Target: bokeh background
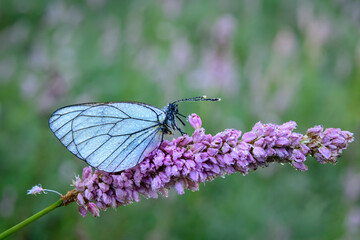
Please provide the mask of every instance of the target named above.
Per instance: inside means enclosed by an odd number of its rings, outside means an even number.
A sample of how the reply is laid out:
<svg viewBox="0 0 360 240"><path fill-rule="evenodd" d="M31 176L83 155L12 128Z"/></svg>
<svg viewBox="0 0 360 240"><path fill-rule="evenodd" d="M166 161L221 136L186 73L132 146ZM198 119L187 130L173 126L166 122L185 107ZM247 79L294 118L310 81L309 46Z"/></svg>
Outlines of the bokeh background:
<svg viewBox="0 0 360 240"><path fill-rule="evenodd" d="M360 239L360 155L358 145L360 126L360 2L356 0L279 0L275 1L257 0L187 1L183 0L127 1L85 0L81 1L39 0L0 0L0 232L56 201L59 197L54 194L27 197L26 190L37 184L64 193L72 189L70 185L74 176L80 174L85 163L77 159L60 144L48 127L48 118L58 107L83 102L123 101L138 101L162 107L171 101L182 98L203 95L223 98L219 103L181 103L180 108L183 114L197 113L203 120L207 133L214 134L229 127L247 131L258 121L277 123L293 120L298 123L297 131L304 133L307 128L321 124L325 127L338 127L355 133L355 140L345 152L337 165L321 165L311 158L306 161L310 171L302 173L295 170L289 165L275 164L244 176L237 174L201 185L199 193L187 191L182 197L171 191L168 198L162 197L156 200L142 200L138 203L101 213L100 218L81 217L75 204L54 211L13 235L10 239L275 239ZM191 133L191 127L185 127L186 131Z"/></svg>

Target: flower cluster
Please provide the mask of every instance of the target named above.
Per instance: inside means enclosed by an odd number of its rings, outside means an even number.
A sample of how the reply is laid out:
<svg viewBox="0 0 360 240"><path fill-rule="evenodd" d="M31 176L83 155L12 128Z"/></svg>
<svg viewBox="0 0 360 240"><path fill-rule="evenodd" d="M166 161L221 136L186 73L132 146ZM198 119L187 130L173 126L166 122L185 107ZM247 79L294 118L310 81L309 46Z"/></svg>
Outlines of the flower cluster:
<svg viewBox="0 0 360 240"><path fill-rule="evenodd" d="M192 136L185 135L171 141L163 141L159 148L151 153L138 165L122 172L114 173L109 173L96 170L92 171L91 167L84 167L82 177L76 177L73 183L77 191L77 202L81 215L85 217L88 211L94 216L99 216L99 209L104 210L110 207L117 207L139 201L141 195L147 198L157 198L159 193L166 196L172 186L180 194L184 194L186 189L197 191L200 183L227 174L239 172L245 175L251 170L266 166L271 162L289 163L295 168L301 171L306 171L307 167L305 164L306 156L313 156L321 163L336 163L336 159L341 155L343 149L347 147L348 143L353 141L353 134L339 129L329 128L324 131L320 125L308 130L306 135L293 132L296 126L295 122L291 121L281 125L256 123L252 130L242 135L241 131L228 129L215 135L205 134L205 130L201 126L201 119L195 114L191 114L188 120L195 130Z"/></svg>

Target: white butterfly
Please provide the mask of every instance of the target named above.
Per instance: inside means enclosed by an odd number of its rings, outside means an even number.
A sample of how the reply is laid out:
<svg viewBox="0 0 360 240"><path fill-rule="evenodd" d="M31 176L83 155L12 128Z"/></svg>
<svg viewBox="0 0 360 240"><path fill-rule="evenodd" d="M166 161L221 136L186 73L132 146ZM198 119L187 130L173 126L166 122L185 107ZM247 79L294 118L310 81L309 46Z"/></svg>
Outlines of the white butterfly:
<svg viewBox="0 0 360 240"><path fill-rule="evenodd" d="M178 112L178 102L187 101L218 101L221 99L213 98L198 97L179 100L169 104L162 110L156 107L142 103L130 102L98 103L91 103L67 106L58 110L53 113L49 120L49 124L50 128L63 145L71 152L79 158L85 161L94 168L108 172L117 172L131 168L135 166L142 161L147 154L156 149L163 139L163 134L171 134L176 130L183 134L181 130L176 124L175 117L184 125L179 116L186 117Z"/></svg>

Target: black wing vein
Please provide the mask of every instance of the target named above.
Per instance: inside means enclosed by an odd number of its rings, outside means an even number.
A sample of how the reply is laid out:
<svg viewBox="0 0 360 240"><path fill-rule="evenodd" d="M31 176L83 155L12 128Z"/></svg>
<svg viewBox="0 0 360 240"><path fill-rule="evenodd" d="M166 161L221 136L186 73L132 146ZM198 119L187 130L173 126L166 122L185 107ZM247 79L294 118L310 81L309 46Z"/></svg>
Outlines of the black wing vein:
<svg viewBox="0 0 360 240"><path fill-rule="evenodd" d="M107 123L99 124L91 126L81 128L74 130L71 131L76 132L83 130L90 129L96 127L110 125L112 125L117 126L115 125L122 121L123 120L121 120L115 123ZM110 131L112 128L109 130Z"/></svg>
<svg viewBox="0 0 360 240"><path fill-rule="evenodd" d="M113 170L113 171L119 167L132 152L136 149L150 136L154 133L156 133L160 130L158 129L156 129L155 131L145 138L139 143L125 156L124 157L119 163ZM133 140L129 143L129 145L135 141L135 140L149 132L151 131L148 131L138 136ZM109 165L111 165L122 152L120 152ZM142 154L137 158L140 159L142 155ZM145 150L147 148L144 148L144 152Z"/></svg>
<svg viewBox="0 0 360 240"><path fill-rule="evenodd" d="M101 166L108 158L122 146L131 136L131 135L127 137L114 151L112 151L110 155L105 158L101 163L97 165L97 167ZM121 153L120 151L119 155ZM117 157L113 158L116 159L116 158Z"/></svg>
<svg viewBox="0 0 360 240"><path fill-rule="evenodd" d="M161 129L159 129L155 132L154 133L154 134L152 138L144 149L139 157L138 161L137 162L138 165L139 161L144 153L145 151L153 140L156 135L159 131Z"/></svg>

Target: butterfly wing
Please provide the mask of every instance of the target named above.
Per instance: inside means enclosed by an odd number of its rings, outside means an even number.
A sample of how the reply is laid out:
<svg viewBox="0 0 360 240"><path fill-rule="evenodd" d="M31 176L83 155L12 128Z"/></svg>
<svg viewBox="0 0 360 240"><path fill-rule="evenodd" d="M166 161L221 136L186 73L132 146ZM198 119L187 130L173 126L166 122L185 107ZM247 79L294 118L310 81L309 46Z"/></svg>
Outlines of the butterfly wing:
<svg viewBox="0 0 360 240"><path fill-rule="evenodd" d="M120 103L100 103L75 105L62 108L53 113L49 120L49 126L56 136L67 149L79 158L86 161L89 165L101 170L108 172L118 172L133 167L142 161L147 154L155 149L161 140L162 133L160 128L165 118L165 114L162 110L152 106L140 103L118 102Z"/></svg>

